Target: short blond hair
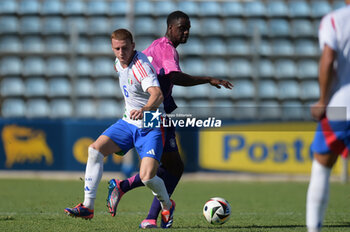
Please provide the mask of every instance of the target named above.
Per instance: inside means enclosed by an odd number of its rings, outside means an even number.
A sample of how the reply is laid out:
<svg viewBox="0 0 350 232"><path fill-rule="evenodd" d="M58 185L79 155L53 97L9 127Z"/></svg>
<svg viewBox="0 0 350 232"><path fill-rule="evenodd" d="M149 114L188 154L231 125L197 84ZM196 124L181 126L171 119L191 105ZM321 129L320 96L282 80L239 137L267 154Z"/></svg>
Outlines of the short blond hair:
<svg viewBox="0 0 350 232"><path fill-rule="evenodd" d="M130 40L131 43L135 42L133 41L133 37L130 31L126 30L128 29L120 28L122 29L118 29L112 32L111 37L111 39L120 40Z"/></svg>

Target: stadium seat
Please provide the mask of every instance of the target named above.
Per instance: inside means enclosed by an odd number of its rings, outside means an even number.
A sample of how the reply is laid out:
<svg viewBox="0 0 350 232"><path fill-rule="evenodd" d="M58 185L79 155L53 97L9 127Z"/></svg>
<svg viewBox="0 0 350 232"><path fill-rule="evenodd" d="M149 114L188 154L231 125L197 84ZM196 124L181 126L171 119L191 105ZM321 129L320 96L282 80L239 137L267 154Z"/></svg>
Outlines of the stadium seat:
<svg viewBox="0 0 350 232"><path fill-rule="evenodd" d="M268 27L266 22L264 19L254 18L248 18L246 21L247 29L246 29L248 34L250 35L254 35L255 31L258 30L258 33L261 35L268 35Z"/></svg>
<svg viewBox="0 0 350 232"><path fill-rule="evenodd" d="M263 101L259 103L258 111L258 115L260 120L268 120L275 119L273 120L280 119L281 119L281 110L280 106L278 102L274 100L269 100L267 101Z"/></svg>
<svg viewBox="0 0 350 232"><path fill-rule="evenodd" d="M281 81L278 83L278 87L279 93L278 95L281 100L288 99L297 99L300 97L300 93L299 86L297 82L292 80L289 80L285 81Z"/></svg>
<svg viewBox="0 0 350 232"><path fill-rule="evenodd" d="M43 1L41 9L41 14L46 15L57 15L62 14L63 6L63 5L62 1L58 0L46 0L44 1Z"/></svg>
<svg viewBox="0 0 350 232"><path fill-rule="evenodd" d="M206 98L210 97L211 86L207 84L200 85L192 86L190 90L188 91L187 92L187 96L190 98Z"/></svg>
<svg viewBox="0 0 350 232"><path fill-rule="evenodd" d="M251 0L253 1L245 1L244 4L244 12L245 16L250 17L261 16L259 17L267 15L266 14L266 9L264 3L261 1L255 0Z"/></svg>
<svg viewBox="0 0 350 232"><path fill-rule="evenodd" d="M99 58L94 58L92 62L92 74L96 77L111 76L115 75L114 64L114 59L107 57L97 57Z"/></svg>
<svg viewBox="0 0 350 232"><path fill-rule="evenodd" d="M302 99L307 100L317 100L319 96L320 92L319 91L319 86L318 81L314 80L309 80L311 81L303 81L301 84L301 95Z"/></svg>
<svg viewBox="0 0 350 232"><path fill-rule="evenodd" d="M229 39L227 43L228 44L227 49L229 54L240 55L249 55L251 52L251 46L247 40L245 39L235 38L231 38L233 39Z"/></svg>
<svg viewBox="0 0 350 232"><path fill-rule="evenodd" d="M67 33L67 29L64 21L62 17L56 16L48 16L50 17L45 17L45 19L43 21L43 33L46 34L63 34Z"/></svg>
<svg viewBox="0 0 350 232"><path fill-rule="evenodd" d="M108 3L110 4L108 8L109 8L109 14L113 16L116 15L126 15L128 10L128 3L127 1L119 0L112 0Z"/></svg>
<svg viewBox="0 0 350 232"><path fill-rule="evenodd" d="M231 99L214 99L213 104L214 105L210 116L213 117L215 117L217 119L232 119L234 118L235 110L234 105ZM219 91L220 93L220 90Z"/></svg>
<svg viewBox="0 0 350 232"><path fill-rule="evenodd" d="M276 39L271 42L272 49L272 54L277 55L290 55L288 56L294 55L294 47L291 41L292 40L286 39Z"/></svg>
<svg viewBox="0 0 350 232"><path fill-rule="evenodd" d="M248 34L247 33L247 29L244 21L240 18L225 18L223 22L224 27L224 31L227 36L244 35Z"/></svg>
<svg viewBox="0 0 350 232"><path fill-rule="evenodd" d="M50 107L48 102L44 99L30 99L27 101L26 112L26 116L30 118L38 118L49 117L50 113Z"/></svg>
<svg viewBox="0 0 350 232"><path fill-rule="evenodd" d="M203 1L199 2L199 10L200 16L204 17L211 16L217 16L217 17L222 15L221 7L220 2L210 0L212 1Z"/></svg>
<svg viewBox="0 0 350 232"><path fill-rule="evenodd" d="M75 48L76 52L79 54L85 54L91 52L90 40L86 37L80 36L79 38L79 42ZM98 48L93 48L97 50L95 53L99 52L98 51ZM96 41L95 44L96 46Z"/></svg>
<svg viewBox="0 0 350 232"><path fill-rule="evenodd" d="M205 72L206 68L204 63L202 59L200 58L196 58L192 57L194 58L187 58L183 60L182 71L191 75L198 76L205 75Z"/></svg>
<svg viewBox="0 0 350 232"><path fill-rule="evenodd" d="M281 106L282 110L282 119L287 120L300 120L304 119L304 114L306 111L309 112L309 109L306 109L306 107L302 107L304 106L298 101L288 100L290 101L284 101Z"/></svg>
<svg viewBox="0 0 350 232"><path fill-rule="evenodd" d="M337 0L333 1L333 6L332 4L333 10L335 10L345 6L345 2L342 0Z"/></svg>
<svg viewBox="0 0 350 232"><path fill-rule="evenodd" d="M318 73L318 64L316 60L312 59L301 59L303 60L299 60L297 65L298 73L299 78L304 79L309 78L313 79L317 79Z"/></svg>
<svg viewBox="0 0 350 232"><path fill-rule="evenodd" d="M47 65L46 74L49 76L56 76L67 75L70 73L70 69L69 64L66 58L62 57L51 57L47 59Z"/></svg>
<svg viewBox="0 0 350 232"><path fill-rule="evenodd" d="M242 16L244 12L244 9L242 3L239 1L225 1L223 2L222 3L222 12L224 16L229 17L238 16Z"/></svg>
<svg viewBox="0 0 350 232"><path fill-rule="evenodd" d="M227 48L225 42L222 38L218 37L214 37L216 38L208 38L204 40L204 45L206 53L212 55L225 55L227 52Z"/></svg>
<svg viewBox="0 0 350 232"><path fill-rule="evenodd" d="M88 99L80 99L75 102L75 116L79 118L92 118L96 116L96 106L94 100Z"/></svg>
<svg viewBox="0 0 350 232"><path fill-rule="evenodd" d="M18 11L19 9L19 14L38 14L40 12L41 2L40 2L37 0L21 0L19 3Z"/></svg>
<svg viewBox="0 0 350 232"><path fill-rule="evenodd" d="M202 39L192 36L191 38L190 36L187 42L188 43L182 44L182 45L178 47L178 50L179 54L194 55L203 55L205 50L202 40Z"/></svg>
<svg viewBox="0 0 350 232"><path fill-rule="evenodd" d="M48 95L51 97L68 97L71 95L72 91L71 83L70 82L67 78L61 77L56 77L58 78L53 78L49 79L48 84L48 91L49 89Z"/></svg>
<svg viewBox="0 0 350 232"><path fill-rule="evenodd" d="M267 59L262 59L262 61L261 59L258 67L259 67L258 71L259 70L258 76L264 78L272 78L276 75L275 74L274 66L271 60Z"/></svg>
<svg viewBox="0 0 350 232"><path fill-rule="evenodd" d="M234 99L249 98L251 98L250 99L254 97L256 92L255 88L252 82L248 80L239 80L234 82L235 86L235 88L233 92L232 91L232 96Z"/></svg>
<svg viewBox="0 0 350 232"><path fill-rule="evenodd" d="M24 84L22 79L18 77L6 77L8 78L3 78L1 82L1 88L0 86L1 92L1 96L5 97L18 96L22 96L24 92Z"/></svg>
<svg viewBox="0 0 350 232"><path fill-rule="evenodd" d="M109 10L108 1L90 0L88 1L87 2L86 11L87 15L105 15L108 10Z"/></svg>
<svg viewBox="0 0 350 232"><path fill-rule="evenodd" d="M2 58L0 64L0 74L5 76L8 75L20 75L22 72L22 63L21 59L17 56L6 56Z"/></svg>
<svg viewBox="0 0 350 232"><path fill-rule="evenodd" d="M314 41L310 39L299 39L295 41L295 52L297 55L312 56L318 55L319 51L319 50L316 44L316 41Z"/></svg>
<svg viewBox="0 0 350 232"><path fill-rule="evenodd" d="M319 18L322 17L328 13L332 11L332 7L331 6L327 0L319 0L317 1L311 1L311 16L315 18Z"/></svg>
<svg viewBox="0 0 350 232"><path fill-rule="evenodd" d="M135 34L136 36L143 35L149 35L151 36L155 34L157 28L154 27L155 23L155 21L150 17L137 17L135 20Z"/></svg>
<svg viewBox="0 0 350 232"><path fill-rule="evenodd" d="M16 36L6 35L0 37L0 52L20 52L22 48L22 44L20 39Z"/></svg>
<svg viewBox="0 0 350 232"><path fill-rule="evenodd" d="M102 34L102 35L109 34L110 34L111 30L111 25L110 21L108 17L100 16L92 16L88 18L88 23L89 33L93 35Z"/></svg>
<svg viewBox="0 0 350 232"><path fill-rule="evenodd" d="M64 53L68 51L69 51L70 47L64 36L58 35L54 35L56 36L47 36L46 38L45 51L49 52L58 53Z"/></svg>
<svg viewBox="0 0 350 232"><path fill-rule="evenodd" d="M97 97L116 97L116 93L117 91L121 91L119 86L116 80L111 78L100 78L95 81L95 93Z"/></svg>
<svg viewBox="0 0 350 232"><path fill-rule="evenodd" d="M36 16L25 16L21 18L20 23L20 31L23 33L34 33L38 34L42 32L42 27L40 18Z"/></svg>
<svg viewBox="0 0 350 232"><path fill-rule="evenodd" d="M190 92L190 88L185 87L181 86L174 86L174 88L172 90L172 96L177 99L186 98L188 97L188 93Z"/></svg>
<svg viewBox="0 0 350 232"><path fill-rule="evenodd" d="M90 46L91 52L102 54L101 53L111 54L109 53L112 52L111 46L111 42L109 37L105 36L95 36L91 38L91 44Z"/></svg>
<svg viewBox="0 0 350 232"><path fill-rule="evenodd" d="M274 81L270 80L260 80L258 86L258 94L259 98L266 99L272 99L277 98L278 94L278 90L277 86Z"/></svg>
<svg viewBox="0 0 350 232"><path fill-rule="evenodd" d="M296 78L297 76L297 71L296 66L293 60L285 59L279 59L275 61L275 74L277 78L282 78L280 79L287 78Z"/></svg>
<svg viewBox="0 0 350 232"><path fill-rule="evenodd" d="M148 16L152 15L154 13L154 9L153 2L149 0L139 0L134 2L134 12L136 16L144 16L142 15Z"/></svg>
<svg viewBox="0 0 350 232"><path fill-rule="evenodd" d="M202 30L203 32L201 22L198 18L191 18L191 25L190 32L191 36L201 36L202 34Z"/></svg>
<svg viewBox="0 0 350 232"><path fill-rule="evenodd" d="M207 67L216 67L214 68L208 68L206 71L207 75L215 77L220 77L225 78L228 76L227 63L225 58L219 58L219 57L217 58L207 59L206 64Z"/></svg>
<svg viewBox="0 0 350 232"><path fill-rule="evenodd" d="M26 57L23 61L23 75L27 76L40 75L45 75L46 68L46 64L43 58L39 56L35 57Z"/></svg>
<svg viewBox="0 0 350 232"><path fill-rule="evenodd" d="M123 103L119 103L118 101L110 99L100 99L97 103L97 107L96 116L99 118L121 118L124 112L124 105Z"/></svg>
<svg viewBox="0 0 350 232"><path fill-rule="evenodd" d="M116 17L111 17L111 26L112 30L115 30L121 28L130 28L129 23L126 17L124 16L122 17L118 16L114 16Z"/></svg>
<svg viewBox="0 0 350 232"><path fill-rule="evenodd" d="M235 106L235 112L234 117L237 119L246 120L250 120L255 119L256 121L257 115L257 107L254 101L250 100L240 100L239 102L238 100Z"/></svg>
<svg viewBox="0 0 350 232"><path fill-rule="evenodd" d="M314 34L314 29L312 24L310 20L302 19L295 19L291 21L292 35L296 37L305 36L313 36Z"/></svg>
<svg viewBox="0 0 350 232"><path fill-rule="evenodd" d="M271 55L272 53L272 49L270 45L270 42L268 40L264 39L260 40L260 42L258 50L261 55Z"/></svg>
<svg viewBox="0 0 350 232"><path fill-rule="evenodd" d="M17 33L18 31L18 18L13 16L0 16L0 33Z"/></svg>
<svg viewBox="0 0 350 232"><path fill-rule="evenodd" d="M310 7L308 1L296 0L292 0L294 1L288 1L289 16L293 18L294 17L309 17L310 15Z"/></svg>
<svg viewBox="0 0 350 232"><path fill-rule="evenodd" d="M44 51L44 43L41 36L35 36L30 35L23 37L23 41L24 42L21 44L26 46L26 50L27 52L31 52L40 53Z"/></svg>
<svg viewBox="0 0 350 232"><path fill-rule="evenodd" d="M66 20L66 25L68 25L70 29L70 30L75 31L81 33L85 33L90 30L87 25L87 21L85 17L77 16L68 16Z"/></svg>
<svg viewBox="0 0 350 232"><path fill-rule="evenodd" d="M156 1L154 4L154 14L159 17L160 16L166 16L171 12L175 11L177 8L177 4L172 1Z"/></svg>
<svg viewBox="0 0 350 232"><path fill-rule="evenodd" d="M155 33L153 34L157 37L156 38L164 36L166 32L167 28L167 17L163 16L158 16L155 20L155 24L157 29ZM191 23L190 36L189 38L190 40L193 34L192 31L192 21Z"/></svg>
<svg viewBox="0 0 350 232"><path fill-rule="evenodd" d="M26 79L25 84L25 96L30 97L43 97L47 96L48 92L48 88L46 80L43 78L37 77L34 77Z"/></svg>
<svg viewBox="0 0 350 232"><path fill-rule="evenodd" d="M145 49L151 45L154 40L154 37L150 36L140 36L136 38L136 50L141 51L145 50Z"/></svg>
<svg viewBox="0 0 350 232"><path fill-rule="evenodd" d="M50 117L55 118L65 118L72 117L73 115L73 107L71 101L66 99L53 99L50 103Z"/></svg>
<svg viewBox="0 0 350 232"><path fill-rule="evenodd" d="M2 107L1 105L2 111L2 115L5 119L6 118L25 117L26 111L26 107L25 103L22 99L10 98L6 98L2 103Z"/></svg>
<svg viewBox="0 0 350 232"><path fill-rule="evenodd" d="M220 18L205 18L201 20L201 24L204 29L205 27L205 30L202 30L203 35L208 36L221 36L224 34L224 30L223 23Z"/></svg>
<svg viewBox="0 0 350 232"><path fill-rule="evenodd" d="M197 16L199 13L199 8L197 2L192 0L187 0L183 1L179 1L178 5L178 9L181 11L185 12L190 16ZM192 19L191 20L192 22Z"/></svg>
<svg viewBox="0 0 350 232"><path fill-rule="evenodd" d="M5 14L12 14L17 13L17 2L12 0L4 0L0 1L0 15Z"/></svg>
<svg viewBox="0 0 350 232"><path fill-rule="evenodd" d="M269 30L269 35L274 36L289 36L290 34L290 30L289 23L287 20L283 19L272 19L270 20L269 21L269 26L268 24Z"/></svg>
<svg viewBox="0 0 350 232"><path fill-rule="evenodd" d="M266 6L267 15L271 17L283 17L287 15L288 15L288 7L285 2L284 0L269 0L271 1L267 1Z"/></svg>
<svg viewBox="0 0 350 232"><path fill-rule="evenodd" d="M76 96L81 97L93 97L94 95L94 85L91 79L89 78L78 78L75 80L75 84L74 88Z"/></svg>
<svg viewBox="0 0 350 232"><path fill-rule="evenodd" d="M77 57L75 68L76 68L75 73L79 76L87 76L91 75L91 65L89 59L86 57L79 57L78 59Z"/></svg>
<svg viewBox="0 0 350 232"><path fill-rule="evenodd" d="M189 103L188 111L185 113L190 114L194 117L199 118L204 118L211 117L213 111L211 103L207 100L199 99L192 99Z"/></svg>
<svg viewBox="0 0 350 232"><path fill-rule="evenodd" d="M229 67L229 74L234 78L251 77L252 75L252 67L250 61L246 59L236 58L234 58L230 60Z"/></svg>
<svg viewBox="0 0 350 232"><path fill-rule="evenodd" d="M85 14L86 10L85 1L81 0L67 0L65 3L64 13L67 15L80 15Z"/></svg>

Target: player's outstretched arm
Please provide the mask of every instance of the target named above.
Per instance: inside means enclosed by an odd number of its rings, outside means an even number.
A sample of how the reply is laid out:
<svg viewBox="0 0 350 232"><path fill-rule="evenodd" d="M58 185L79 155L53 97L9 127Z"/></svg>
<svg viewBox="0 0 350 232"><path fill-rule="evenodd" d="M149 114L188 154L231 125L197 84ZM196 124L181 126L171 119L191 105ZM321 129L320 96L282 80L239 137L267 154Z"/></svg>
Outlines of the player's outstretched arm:
<svg viewBox="0 0 350 232"><path fill-rule="evenodd" d="M232 90L233 84L228 81L214 78L213 77L205 76L194 76L181 72L175 71L177 72L170 72L168 75L171 81L174 85L187 86L193 86L201 84L205 84L208 83L220 89L222 85L224 87Z"/></svg>
<svg viewBox="0 0 350 232"><path fill-rule="evenodd" d="M143 117L143 112L146 111L152 110L156 110L163 101L164 99L162 92L160 88L161 87L154 86L150 86L152 87L147 88L147 91L150 95L149 99L146 105L140 109L138 110L131 110L130 113L130 118L134 120L142 119Z"/></svg>

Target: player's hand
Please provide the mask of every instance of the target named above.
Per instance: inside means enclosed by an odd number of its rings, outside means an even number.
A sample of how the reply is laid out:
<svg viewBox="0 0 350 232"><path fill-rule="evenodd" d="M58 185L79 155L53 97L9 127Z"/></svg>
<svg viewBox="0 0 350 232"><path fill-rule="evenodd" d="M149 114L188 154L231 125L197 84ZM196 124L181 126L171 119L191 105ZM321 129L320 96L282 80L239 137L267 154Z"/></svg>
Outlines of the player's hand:
<svg viewBox="0 0 350 232"><path fill-rule="evenodd" d="M228 81L224 80L217 79L215 78L211 78L209 82L212 86L214 86L219 89L222 87L220 86L223 86L228 89L232 89L233 88L233 84Z"/></svg>
<svg viewBox="0 0 350 232"><path fill-rule="evenodd" d="M138 109L140 110L131 110L130 113L130 118L133 120L138 120L143 118L143 109Z"/></svg>
<svg viewBox="0 0 350 232"><path fill-rule="evenodd" d="M326 110L326 104L322 102L319 101L317 102L311 106L311 115L314 119L319 121L320 120L324 117Z"/></svg>

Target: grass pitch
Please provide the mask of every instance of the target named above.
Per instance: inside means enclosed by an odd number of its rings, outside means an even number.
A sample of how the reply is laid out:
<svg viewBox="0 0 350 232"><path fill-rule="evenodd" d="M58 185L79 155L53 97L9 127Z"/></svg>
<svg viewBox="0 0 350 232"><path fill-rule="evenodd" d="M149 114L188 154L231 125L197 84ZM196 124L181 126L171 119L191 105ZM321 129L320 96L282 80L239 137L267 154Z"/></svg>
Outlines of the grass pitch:
<svg viewBox="0 0 350 232"><path fill-rule="evenodd" d="M226 182L182 181L172 197L177 203L172 230L177 231L300 231L306 231L305 222L305 208L306 192L308 183L302 182ZM83 182L70 180L0 179L0 231L33 231L37 232L44 231L66 232L75 231L82 231L86 232L95 231L122 231L141 231L137 226L146 216L153 197L150 191L144 187L140 187L125 194L119 205L117 216L113 218L109 214L106 207L107 181L102 181L99 188L95 208L95 216L91 221L69 217L64 214L64 208L74 206L83 200ZM331 183L331 190L330 201L326 216L324 231L350 231L350 184ZM209 198L216 196L223 197L229 201L232 208L231 218L227 223L221 226L214 226L207 223L202 214L202 207Z"/></svg>

